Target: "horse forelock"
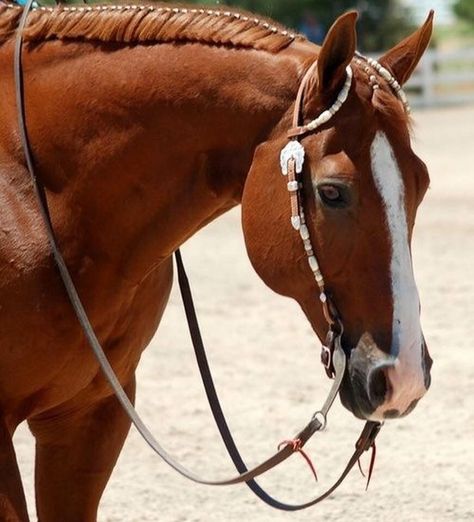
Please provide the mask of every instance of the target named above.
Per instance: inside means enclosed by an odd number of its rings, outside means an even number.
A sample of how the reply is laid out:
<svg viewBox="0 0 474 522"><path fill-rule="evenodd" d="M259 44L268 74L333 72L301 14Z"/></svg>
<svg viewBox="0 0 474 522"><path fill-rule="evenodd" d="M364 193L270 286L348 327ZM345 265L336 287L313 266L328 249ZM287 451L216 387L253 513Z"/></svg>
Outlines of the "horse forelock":
<svg viewBox="0 0 474 522"><path fill-rule="evenodd" d="M410 115L385 79L379 75L376 71L367 67L363 67L353 64L354 76L356 83L356 90L360 98L364 100L364 105L370 105L375 111L379 120L383 122L384 126L388 126L393 129L405 132L410 132L412 128L412 120ZM373 82L377 88L373 88Z"/></svg>
<svg viewBox="0 0 474 522"><path fill-rule="evenodd" d="M113 5L40 7L32 9L24 33L24 39L28 41L43 41L56 39L71 40L84 40L123 43L195 42L204 44L258 49L275 53L289 46L295 39L304 37L295 34L273 21L255 17L248 13L230 9L209 9L157 4L153 5ZM23 9L12 4L0 3L0 42L7 40L15 31Z"/></svg>

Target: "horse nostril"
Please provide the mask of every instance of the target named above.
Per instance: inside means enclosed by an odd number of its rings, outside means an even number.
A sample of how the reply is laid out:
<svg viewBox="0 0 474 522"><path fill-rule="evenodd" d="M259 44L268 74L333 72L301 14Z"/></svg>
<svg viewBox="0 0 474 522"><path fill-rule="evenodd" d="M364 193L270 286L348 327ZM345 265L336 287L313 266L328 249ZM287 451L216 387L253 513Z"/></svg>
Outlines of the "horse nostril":
<svg viewBox="0 0 474 522"><path fill-rule="evenodd" d="M348 370L354 401L366 419L380 406L387 400L387 396L391 395L392 387L387 371L395 365L393 356L381 350L375 342L370 334L364 333L355 347L351 352L348 368Z"/></svg>
<svg viewBox="0 0 474 522"><path fill-rule="evenodd" d="M385 400L386 396L388 392L388 385L385 365L380 367L376 368L370 373L368 384L368 393L370 400L372 404L375 408L382 404Z"/></svg>

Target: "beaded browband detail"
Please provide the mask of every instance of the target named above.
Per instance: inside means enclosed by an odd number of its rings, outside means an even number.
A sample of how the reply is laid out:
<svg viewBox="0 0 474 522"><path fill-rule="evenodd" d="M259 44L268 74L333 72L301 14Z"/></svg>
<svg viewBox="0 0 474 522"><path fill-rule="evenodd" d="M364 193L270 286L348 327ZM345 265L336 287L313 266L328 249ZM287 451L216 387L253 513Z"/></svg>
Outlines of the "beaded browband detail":
<svg viewBox="0 0 474 522"><path fill-rule="evenodd" d="M390 72L387 68L384 67L373 58L367 57L356 51L356 56L355 63L361 66L364 66L364 61L366 64L364 69L366 73L370 74L371 69L376 71L387 83L402 103L407 114L409 114L411 111L407 97L400 84ZM380 88L375 75L370 75L369 78L371 84L374 90Z"/></svg>
<svg viewBox="0 0 474 522"><path fill-rule="evenodd" d="M346 68L346 79L342 89L341 90L332 106L319 115L316 119L312 120L306 127L309 132L313 131L331 119L339 110L347 99L352 82L353 74L352 68L348 65Z"/></svg>

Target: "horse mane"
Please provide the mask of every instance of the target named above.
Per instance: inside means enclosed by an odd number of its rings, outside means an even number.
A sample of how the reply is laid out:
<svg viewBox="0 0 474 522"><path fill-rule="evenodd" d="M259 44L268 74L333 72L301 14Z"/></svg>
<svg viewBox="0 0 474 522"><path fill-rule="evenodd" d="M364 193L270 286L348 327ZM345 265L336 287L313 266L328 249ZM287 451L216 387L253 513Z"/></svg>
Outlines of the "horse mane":
<svg viewBox="0 0 474 522"><path fill-rule="evenodd" d="M246 12L233 9L208 9L201 7L179 6L159 3L155 4L106 5L61 5L53 7L35 7L29 14L24 33L24 41L41 42L51 40L65 40L111 42L128 44L149 43L193 42L211 45L263 50L276 53L284 49L297 39L304 39L303 36L293 33L271 20L256 17ZM411 128L411 121L405 111L401 111L398 103L392 92L385 92L380 88L374 94L372 102L378 111L396 126ZM0 0L0 44L12 37L16 31L23 8L13 4Z"/></svg>
<svg viewBox="0 0 474 522"><path fill-rule="evenodd" d="M263 50L276 53L290 45L298 36L272 21L259 18L245 12L228 9L210 9L162 4L136 4L134 5L94 5L43 7L34 8L29 15L24 34L25 41L38 42L50 40L73 40L111 42L131 44L144 43L193 42L215 45ZM12 4L0 1L0 43L6 41L15 33L23 8Z"/></svg>

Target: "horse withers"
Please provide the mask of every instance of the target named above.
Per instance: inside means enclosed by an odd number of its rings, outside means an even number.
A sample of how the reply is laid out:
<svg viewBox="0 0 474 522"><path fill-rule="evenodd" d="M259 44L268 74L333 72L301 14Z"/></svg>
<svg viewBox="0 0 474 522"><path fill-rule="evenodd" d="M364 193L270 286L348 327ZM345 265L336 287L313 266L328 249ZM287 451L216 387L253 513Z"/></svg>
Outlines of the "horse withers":
<svg viewBox="0 0 474 522"><path fill-rule="evenodd" d="M298 301L317 335L324 338L327 328L318 293L301 241L291 224L287 184L280 174L280 151L287 145L299 84L316 61L303 93L302 118L309 122L333 105L346 81L349 64L354 75L346 99L331 119L300 139L306 153L302 178L306 224L329 294L344 325L343 346L350 360L341 393L344 404L358 417L377 420L405 415L427 391L431 364L419 322L419 300L413 275L410 244L416 213L429 181L425 166L411 149L408 114L384 73L356 56L355 14L339 17L320 48L272 22L233 11L165 6L99 6L36 8L30 13L24 33L23 69L27 124L37 172L45 189L58 242L94 328L117 375L132 401L135 393L135 372L140 356L158 327L172 284L172 253L200 228L241 202L247 251L255 269L269 287ZM2 211L0 217L1 312L0 317L0 519L27 521L27 510L11 437L19 423L26 419L36 440L36 502L40 521L95 521L99 501L127 434L130 423L115 399L84 339L56 271L26 168L18 131L12 63L15 33L22 9L0 1L0 172ZM382 56L380 63L403 86L429 43L432 16L419 30Z"/></svg>

